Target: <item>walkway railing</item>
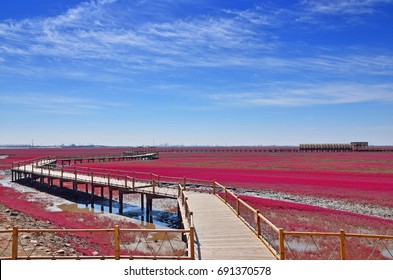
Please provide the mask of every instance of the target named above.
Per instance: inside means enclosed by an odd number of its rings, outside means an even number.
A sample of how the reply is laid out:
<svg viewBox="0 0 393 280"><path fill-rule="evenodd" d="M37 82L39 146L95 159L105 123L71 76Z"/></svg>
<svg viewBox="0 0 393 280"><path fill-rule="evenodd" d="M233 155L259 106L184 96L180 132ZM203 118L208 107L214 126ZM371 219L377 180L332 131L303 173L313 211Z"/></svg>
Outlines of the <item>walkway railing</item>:
<svg viewBox="0 0 393 280"><path fill-rule="evenodd" d="M169 229L131 229L117 227L110 229L20 229L16 226L11 230L0 230L0 236L3 244L6 244L0 250L0 260L35 259L146 259L167 259L190 260L194 259L194 251L193 228L175 230ZM94 244L88 243L88 248L79 248L85 252L81 254L78 250L66 251L64 247L47 242L51 234L61 235L71 240L77 238L80 242L72 245L77 247L82 245L83 240L97 234L102 242ZM40 248L47 250L43 253Z"/></svg>
<svg viewBox="0 0 393 280"><path fill-rule="evenodd" d="M346 233L343 229L339 232L302 232L286 231L276 226L255 209L242 200L236 195L220 184L215 182L213 186L214 193L236 213L255 233L274 255L280 260L289 259L323 259L327 260L334 259L344 260L349 259L393 259L393 236L387 235L358 234L352 233Z"/></svg>

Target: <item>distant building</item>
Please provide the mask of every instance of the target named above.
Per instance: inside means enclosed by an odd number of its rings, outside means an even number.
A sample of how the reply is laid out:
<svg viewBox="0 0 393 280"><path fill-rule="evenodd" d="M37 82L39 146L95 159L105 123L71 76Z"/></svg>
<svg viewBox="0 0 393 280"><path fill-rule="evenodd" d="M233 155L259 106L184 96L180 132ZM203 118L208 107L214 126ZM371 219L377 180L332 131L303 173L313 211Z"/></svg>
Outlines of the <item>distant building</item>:
<svg viewBox="0 0 393 280"><path fill-rule="evenodd" d="M352 145L353 149L353 150L358 151L368 150L368 142L351 142L350 144Z"/></svg>
<svg viewBox="0 0 393 280"><path fill-rule="evenodd" d="M362 151L367 151L368 149L368 142L352 142L349 144L300 144L299 146L299 150L302 151L335 151L339 152Z"/></svg>

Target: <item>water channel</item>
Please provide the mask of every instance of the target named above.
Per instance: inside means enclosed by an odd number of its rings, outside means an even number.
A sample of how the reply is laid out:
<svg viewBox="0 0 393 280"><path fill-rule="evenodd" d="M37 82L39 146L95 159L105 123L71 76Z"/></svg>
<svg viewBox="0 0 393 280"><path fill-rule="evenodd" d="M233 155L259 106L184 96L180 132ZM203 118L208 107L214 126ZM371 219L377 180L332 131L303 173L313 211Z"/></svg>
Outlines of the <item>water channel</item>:
<svg viewBox="0 0 393 280"><path fill-rule="evenodd" d="M112 203L112 214L115 214L130 218L142 227L147 229L168 228L178 229L181 225L181 220L178 215L177 199L163 198L153 200L153 210L150 219L146 216L146 209L141 209L141 198L140 194L128 194L124 195L123 208L123 213L119 214L119 203L114 199ZM55 206L63 211L83 213L101 214L110 213L109 206L109 199L101 197L96 195L94 198L94 205L91 204L91 194L66 188L62 188L55 186L50 186L36 182L31 186L27 187L21 180L21 185L25 188L29 188L38 192L45 193L61 198L66 199L65 203L57 205ZM12 187L17 184L10 182L8 175L0 179L0 184L6 187Z"/></svg>

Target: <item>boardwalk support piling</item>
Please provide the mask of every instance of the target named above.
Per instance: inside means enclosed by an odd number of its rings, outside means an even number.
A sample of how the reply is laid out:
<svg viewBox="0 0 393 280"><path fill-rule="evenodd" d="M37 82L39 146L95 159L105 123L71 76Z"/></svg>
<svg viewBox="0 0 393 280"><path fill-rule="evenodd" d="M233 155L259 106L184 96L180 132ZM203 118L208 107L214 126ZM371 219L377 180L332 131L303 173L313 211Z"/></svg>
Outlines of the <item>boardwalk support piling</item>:
<svg viewBox="0 0 393 280"><path fill-rule="evenodd" d="M123 214L123 191L122 193L119 189L119 213L122 214Z"/></svg>

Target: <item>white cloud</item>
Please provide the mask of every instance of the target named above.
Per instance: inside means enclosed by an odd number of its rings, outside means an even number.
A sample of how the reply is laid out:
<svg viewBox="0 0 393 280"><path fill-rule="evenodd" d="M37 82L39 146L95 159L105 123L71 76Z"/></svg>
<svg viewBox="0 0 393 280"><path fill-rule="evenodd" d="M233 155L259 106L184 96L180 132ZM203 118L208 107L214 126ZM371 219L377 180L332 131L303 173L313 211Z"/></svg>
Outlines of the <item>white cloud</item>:
<svg viewBox="0 0 393 280"><path fill-rule="evenodd" d="M103 109L106 107L118 107L124 105L100 101L89 98L75 97L65 93L37 93L14 93L10 94L4 93L0 96L0 103L5 105L18 106L18 108L23 108L23 110L27 111L43 113L53 113L59 115L77 115L94 113Z"/></svg>
<svg viewBox="0 0 393 280"><path fill-rule="evenodd" d="M346 104L368 102L393 102L393 84L381 84L377 85L359 84L305 84L303 85L288 85L288 87L284 87L272 89L268 88L264 90L250 92L215 94L209 96L209 99L218 106L240 107L255 106L300 106L321 105Z"/></svg>
<svg viewBox="0 0 393 280"><path fill-rule="evenodd" d="M106 81L117 79L128 79L132 74L147 73L171 69L188 69L194 67L209 67L220 68L225 71L233 65L240 73L244 70L263 76L284 74L290 80L301 77L306 84L315 78L320 82L327 78L340 87L347 98L333 98L338 102L359 102L359 95L350 100L348 90L339 81L350 80L353 84L365 77L384 76L393 75L393 57L390 50L376 49L366 46L362 48L332 48L326 51L305 43L297 45L277 36L273 36L273 29L288 16L287 26L300 14L334 13L335 5L349 11L358 7L370 7L387 1L358 0L360 1L304 1L292 13L286 8L266 10L259 7L243 10L220 10L215 17L204 14L173 19L162 17L158 20L147 17L142 20L139 19L138 3L128 8L124 14L118 13L123 7L124 1L92 1L83 3L55 17L27 19L19 22L11 21L0 23L0 49L3 59L14 64L1 63L0 68L3 73L42 77L56 75L71 79ZM253 92L245 99L250 104L292 105L329 103L327 95L311 83L308 89L298 88L275 95L269 92L268 97ZM302 91L307 92L313 90L317 95L313 98L301 99L298 93ZM228 100L245 104L240 97L227 95Z"/></svg>
<svg viewBox="0 0 393 280"><path fill-rule="evenodd" d="M124 16L115 17L119 7L113 7L114 1L90 1L82 4L56 17L27 19L19 22L8 22L0 23L0 33L4 39L0 39L2 52L10 55L55 57L61 59L78 59L82 62L89 59L118 61L132 63L138 67L142 64L148 64L149 66L157 60L157 65L168 63L171 67L175 61L179 65L198 65L200 60L205 65L210 65L209 60L215 61L218 54L223 58L230 58L243 51L268 49L271 43L253 30L256 19L250 21L250 18L258 18L249 11L243 18L248 17L248 21L227 17L196 16L191 18L162 21L156 21L152 18L148 18L143 21L134 21L132 17L137 17L138 11L132 9L127 20ZM105 5L109 3L113 5Z"/></svg>
<svg viewBox="0 0 393 280"><path fill-rule="evenodd" d="M392 0L305 0L301 2L309 12L324 14L341 15L346 15L344 14L352 15L371 14L376 12L376 6L381 4L392 3Z"/></svg>

